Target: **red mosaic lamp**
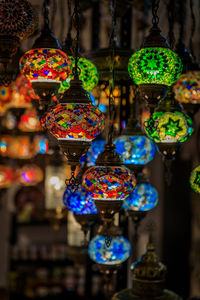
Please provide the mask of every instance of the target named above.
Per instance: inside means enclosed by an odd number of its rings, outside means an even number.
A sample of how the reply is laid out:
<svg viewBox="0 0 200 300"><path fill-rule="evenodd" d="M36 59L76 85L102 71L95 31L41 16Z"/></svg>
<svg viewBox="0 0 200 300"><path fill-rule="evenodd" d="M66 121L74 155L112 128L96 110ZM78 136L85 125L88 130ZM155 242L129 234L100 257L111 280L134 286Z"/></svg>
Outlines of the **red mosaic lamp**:
<svg viewBox="0 0 200 300"><path fill-rule="evenodd" d="M26 0L1 0L0 5L1 6L0 13L0 63L6 64L10 62L13 56L16 52L19 46L20 42L26 39L35 31L37 23L36 17L34 13L32 5Z"/></svg>
<svg viewBox="0 0 200 300"><path fill-rule="evenodd" d="M9 188L15 181L15 177L13 168L9 166L4 165L0 165L0 189L7 188Z"/></svg>
<svg viewBox="0 0 200 300"><path fill-rule="evenodd" d="M50 1L45 0L44 5L44 26L41 33L40 37L36 40L31 50L27 52L21 57L20 62L20 69L21 73L25 75L32 84L32 86L36 93L40 98L40 100L43 105L47 105L51 103L52 98L58 91L61 82L63 81L70 75L71 71L70 67L71 61L69 57L62 51L58 42L54 37L49 27L49 7L48 2Z"/></svg>
<svg viewBox="0 0 200 300"><path fill-rule="evenodd" d="M25 165L17 171L17 182L22 185L25 186L34 186L41 182L42 181L44 176L43 173L42 169L38 166L34 164L29 164L31 165Z"/></svg>

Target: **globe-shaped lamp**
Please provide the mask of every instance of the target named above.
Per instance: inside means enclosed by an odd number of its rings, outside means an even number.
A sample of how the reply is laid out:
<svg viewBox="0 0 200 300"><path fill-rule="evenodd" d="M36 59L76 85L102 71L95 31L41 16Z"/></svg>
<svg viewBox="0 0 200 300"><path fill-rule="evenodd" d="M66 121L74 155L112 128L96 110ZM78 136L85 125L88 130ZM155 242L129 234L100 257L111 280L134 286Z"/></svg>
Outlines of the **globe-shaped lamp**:
<svg viewBox="0 0 200 300"><path fill-rule="evenodd" d="M11 59L11 58L16 52L19 45L20 41L24 40L32 34L36 28L37 22L33 9L32 5L26 0L18 0L14 1L8 0L1 0L0 5L1 5L0 16L0 58L0 63L8 63Z"/></svg>
<svg viewBox="0 0 200 300"><path fill-rule="evenodd" d="M42 181L44 176L41 168L34 164L29 164L31 165L25 165L17 171L17 182L22 185L25 186L34 186L41 182Z"/></svg>
<svg viewBox="0 0 200 300"><path fill-rule="evenodd" d="M110 266L115 265L119 265L128 259L130 255L131 251L131 246L128 240L122 236L113 236L112 239L110 246L108 247L105 246L105 241L106 237L102 235L97 235L90 241L88 249L88 253L90 258L96 263L105 265Z"/></svg>
<svg viewBox="0 0 200 300"><path fill-rule="evenodd" d="M200 166L198 166L191 172L190 179L190 185L191 187L196 193L200 193Z"/></svg>
<svg viewBox="0 0 200 300"><path fill-rule="evenodd" d="M103 151L105 143L105 140L96 138L98 139L93 140L91 145L87 153L81 160L81 163L83 166L85 162L88 168L89 167L95 166L95 162L99 154Z"/></svg>
<svg viewBox="0 0 200 300"><path fill-rule="evenodd" d="M0 165L0 189L7 188L8 188L15 182L14 169L9 166L4 165Z"/></svg>
<svg viewBox="0 0 200 300"><path fill-rule="evenodd" d="M98 71L95 65L89 60L85 58L81 57L78 59L78 63L79 79L81 80L83 88L88 92L90 92L97 86L99 79ZM59 93L63 93L69 88L71 79L73 78L73 72L71 72L71 74L63 81L62 82L60 86ZM74 57L70 56L71 62L71 69L72 71L75 66L75 61Z"/></svg>

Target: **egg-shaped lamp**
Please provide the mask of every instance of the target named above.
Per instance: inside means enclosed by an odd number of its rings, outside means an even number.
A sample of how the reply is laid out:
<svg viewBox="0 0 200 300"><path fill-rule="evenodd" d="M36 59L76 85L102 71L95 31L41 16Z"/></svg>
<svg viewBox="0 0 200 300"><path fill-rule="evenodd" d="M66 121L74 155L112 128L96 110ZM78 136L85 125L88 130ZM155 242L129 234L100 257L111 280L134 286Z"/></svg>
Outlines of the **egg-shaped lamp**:
<svg viewBox="0 0 200 300"><path fill-rule="evenodd" d="M82 167L84 164L85 163L87 167L90 167L95 166L95 162L99 154L103 151L105 143L105 141L104 139L100 139L96 138L98 139L93 140L91 145L89 149L88 150L87 154L83 157L82 156L81 163Z"/></svg>
<svg viewBox="0 0 200 300"><path fill-rule="evenodd" d="M9 166L4 165L0 165L0 189L7 188L9 188L15 181L15 177L13 168Z"/></svg>
<svg viewBox="0 0 200 300"><path fill-rule="evenodd" d="M25 186L34 186L41 182L42 181L44 176L43 173L42 169L38 166L34 164L29 164L31 165L25 165L19 169L17 171L17 182L22 185Z"/></svg>
<svg viewBox="0 0 200 300"><path fill-rule="evenodd" d="M191 172L190 179L190 185L191 187L195 192L200 194L200 166L198 166Z"/></svg>
<svg viewBox="0 0 200 300"><path fill-rule="evenodd" d="M131 251L131 246L128 240L122 236L113 236L112 239L111 243L109 247L105 247L105 241L106 237L102 235L97 235L90 241L88 249L88 253L90 258L96 263L106 265L108 266L113 265L119 265L121 264L129 258Z"/></svg>
<svg viewBox="0 0 200 300"><path fill-rule="evenodd" d="M166 96L167 92L169 86L173 85L176 80L180 75L182 71L182 64L181 60L176 53L169 49L169 45L165 37L161 34L161 30L157 26L153 26L150 31L150 35L146 38L142 47L140 50L135 52L131 57L128 64L128 68L130 76L133 79L134 83L138 85L140 94L147 100L150 107L155 108L155 107L160 99Z"/></svg>
<svg viewBox="0 0 200 300"><path fill-rule="evenodd" d="M78 67L79 79L81 80L83 88L88 92L90 92L97 86L99 79L98 71L95 65L89 60L83 57L80 57L78 60ZM63 81L62 81L59 89L59 93L63 93L69 88L71 79L73 78L73 72L71 72L71 74ZM70 56L69 57L71 60L71 67L72 71L75 66L75 61L74 57Z"/></svg>
<svg viewBox="0 0 200 300"><path fill-rule="evenodd" d="M71 81L70 88L64 93L63 97L58 105L47 113L46 118L46 126L52 135L57 139L62 150L67 159L69 164L78 164L81 158L87 151L91 144L92 140L96 138L100 134L104 128L104 116L102 112L92 104L89 96L86 91L82 88L80 80L76 77Z"/></svg>
<svg viewBox="0 0 200 300"><path fill-rule="evenodd" d="M8 0L1 0L0 3L1 6L0 15L0 63L8 63L16 52L21 41L26 39L33 33L36 28L37 22L31 3L26 0L14 0L16 1Z"/></svg>

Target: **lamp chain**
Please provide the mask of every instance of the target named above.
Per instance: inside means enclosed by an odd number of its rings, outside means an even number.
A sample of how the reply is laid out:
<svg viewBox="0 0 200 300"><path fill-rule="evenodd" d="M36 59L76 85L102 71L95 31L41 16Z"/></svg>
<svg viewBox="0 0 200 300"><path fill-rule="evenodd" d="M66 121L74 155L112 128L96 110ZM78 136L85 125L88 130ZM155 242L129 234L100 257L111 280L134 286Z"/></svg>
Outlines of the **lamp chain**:
<svg viewBox="0 0 200 300"><path fill-rule="evenodd" d="M170 0L168 7L168 18L169 28L168 37L170 48L173 49L175 41L174 28L174 0Z"/></svg>
<svg viewBox="0 0 200 300"><path fill-rule="evenodd" d="M75 76L78 76L78 60L79 44L80 29L80 25L79 22L80 24L79 9L79 0L75 0L75 4L73 16L73 22L76 29L76 35L75 42L76 40L75 55Z"/></svg>
<svg viewBox="0 0 200 300"><path fill-rule="evenodd" d="M71 0L67 0L68 10L69 23L68 32L68 36L71 36L72 24L72 13L71 4Z"/></svg>
<svg viewBox="0 0 200 300"><path fill-rule="evenodd" d="M48 27L49 29L49 20L50 4L50 0L44 0L43 7L43 11L44 23L44 27Z"/></svg>
<svg viewBox="0 0 200 300"><path fill-rule="evenodd" d="M157 13L159 8L160 0L152 0L152 23L154 27L158 27L159 19L158 15Z"/></svg>
<svg viewBox="0 0 200 300"><path fill-rule="evenodd" d="M190 6L191 16L192 22L191 27L190 42L190 51L194 59L195 55L194 54L193 43L193 38L195 31L196 27L196 23L194 11L194 7L193 7L194 5L193 0L190 0Z"/></svg>
<svg viewBox="0 0 200 300"><path fill-rule="evenodd" d="M183 40L184 40L185 29L186 15L186 5L185 0L181 0L183 1L179 1L179 42L177 43L182 44L184 44Z"/></svg>
<svg viewBox="0 0 200 300"><path fill-rule="evenodd" d="M116 17L115 0L112 0L111 3L111 7L112 25L112 29L110 39L111 58L110 73L112 74L111 77L109 84L110 89L109 98L109 122L110 120L108 135L108 143L111 144L112 144L113 139L114 123L115 115L116 113L115 108L115 104L113 94L115 78L115 56L116 36Z"/></svg>

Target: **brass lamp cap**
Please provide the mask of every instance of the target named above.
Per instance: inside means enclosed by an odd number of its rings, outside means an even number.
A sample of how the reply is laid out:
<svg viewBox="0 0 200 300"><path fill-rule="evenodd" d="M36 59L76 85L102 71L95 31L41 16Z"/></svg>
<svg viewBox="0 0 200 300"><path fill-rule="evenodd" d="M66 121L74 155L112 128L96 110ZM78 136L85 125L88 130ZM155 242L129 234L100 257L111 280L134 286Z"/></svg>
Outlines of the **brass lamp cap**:
<svg viewBox="0 0 200 300"><path fill-rule="evenodd" d="M73 78L70 82L70 88L65 92L60 100L59 99L60 104L76 103L79 104L91 104L91 100L87 92L83 89L81 80L79 80L78 76L74 76L74 80Z"/></svg>
<svg viewBox="0 0 200 300"><path fill-rule="evenodd" d="M121 157L115 150L115 145L113 144L105 144L104 149L104 151L99 154L96 161L95 165L100 166L122 166L123 164L122 158Z"/></svg>
<svg viewBox="0 0 200 300"><path fill-rule="evenodd" d="M152 242L148 242L146 251L140 259L134 264L132 268L133 290L134 294L138 295L142 295L151 296L158 296L163 294L164 286L166 275L167 270L165 266L159 261L158 257L155 252L155 248Z"/></svg>
<svg viewBox="0 0 200 300"><path fill-rule="evenodd" d="M49 28L45 26L41 32L41 34L36 40L32 48L33 49L47 48L56 49L61 49L61 48L58 41L54 36L52 32Z"/></svg>
<svg viewBox="0 0 200 300"><path fill-rule="evenodd" d="M155 26L153 26L150 30L150 34L146 37L142 46L142 48L158 47L161 48L170 48L167 40L161 33L161 29L159 27Z"/></svg>

